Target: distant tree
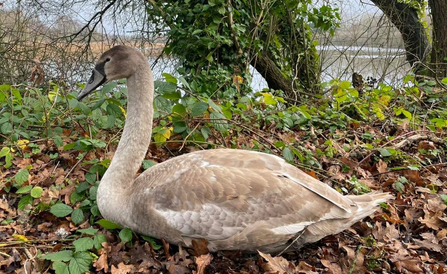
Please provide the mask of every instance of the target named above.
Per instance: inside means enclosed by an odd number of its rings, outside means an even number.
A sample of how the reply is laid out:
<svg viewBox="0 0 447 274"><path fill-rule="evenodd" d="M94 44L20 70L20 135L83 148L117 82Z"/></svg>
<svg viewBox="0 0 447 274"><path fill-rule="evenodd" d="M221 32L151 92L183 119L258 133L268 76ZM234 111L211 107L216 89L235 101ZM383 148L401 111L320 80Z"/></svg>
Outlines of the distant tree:
<svg viewBox="0 0 447 274"><path fill-rule="evenodd" d="M447 77L447 0L429 0L428 2L430 9L432 18L433 26L433 49L431 53L431 62L438 76L443 77Z"/></svg>
<svg viewBox="0 0 447 274"><path fill-rule="evenodd" d="M429 66L436 76L443 77L447 77L447 1L442 0L371 0L376 6L380 8L401 33L407 53L407 59L417 73L421 72L426 67L422 64L430 64ZM431 45L428 36L428 32L424 24L422 17L428 4L433 24L433 41Z"/></svg>

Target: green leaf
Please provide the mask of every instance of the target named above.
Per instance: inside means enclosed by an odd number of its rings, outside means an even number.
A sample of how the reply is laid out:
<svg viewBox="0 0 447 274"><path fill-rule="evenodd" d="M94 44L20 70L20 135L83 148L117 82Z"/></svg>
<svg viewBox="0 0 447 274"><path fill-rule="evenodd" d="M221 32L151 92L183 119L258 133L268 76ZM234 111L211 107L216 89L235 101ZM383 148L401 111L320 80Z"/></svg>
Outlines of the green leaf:
<svg viewBox="0 0 447 274"><path fill-rule="evenodd" d="M58 203L51 207L50 212L57 217L64 217L68 215L73 211L72 207L62 203Z"/></svg>
<svg viewBox="0 0 447 274"><path fill-rule="evenodd" d="M22 187L16 191L16 194L20 194L27 193L34 187L30 185L28 185L23 187Z"/></svg>
<svg viewBox="0 0 447 274"><path fill-rule="evenodd" d="M16 182L19 186L21 185L28 180L29 174L28 170L25 168L26 169L21 169L14 177L14 178Z"/></svg>
<svg viewBox="0 0 447 274"><path fill-rule="evenodd" d="M102 219L96 222L96 223L103 227L103 228L110 229L116 229L121 227L120 225L113 222L109 221L105 219Z"/></svg>
<svg viewBox="0 0 447 274"><path fill-rule="evenodd" d="M184 132L187 128L186 122L184 121L178 121L173 123L174 129L172 130L176 133L180 133Z"/></svg>
<svg viewBox="0 0 447 274"><path fill-rule="evenodd" d="M264 103L267 105L275 105L278 103L275 100L273 95L269 93L260 93L263 95Z"/></svg>
<svg viewBox="0 0 447 274"><path fill-rule="evenodd" d="M0 129L1 133L6 134L4 135L8 135L11 134L13 130L12 125L11 123L4 123L1 127Z"/></svg>
<svg viewBox="0 0 447 274"><path fill-rule="evenodd" d="M99 230L92 227L88 227L90 228L82 229L78 229L77 232L78 232L89 235L95 235L98 231Z"/></svg>
<svg viewBox="0 0 447 274"><path fill-rule="evenodd" d="M95 205L91 207L90 211L95 217L100 215L100 213L97 205Z"/></svg>
<svg viewBox="0 0 447 274"><path fill-rule="evenodd" d="M111 82L110 82L104 85L102 89L102 92L107 93L108 93L114 89L117 85L117 82L113 82L115 81Z"/></svg>
<svg viewBox="0 0 447 274"><path fill-rule="evenodd" d="M132 239L132 232L129 228L125 228L120 231L119 236L121 240L121 241L126 242L130 242Z"/></svg>
<svg viewBox="0 0 447 274"><path fill-rule="evenodd" d="M22 210L26 207L25 206L32 203L33 199L31 196L32 195L27 195L23 197L22 197L19 202L18 205L18 209Z"/></svg>
<svg viewBox="0 0 447 274"><path fill-rule="evenodd" d="M8 147L3 147L0 152L0 158L6 156L8 154L10 154L10 148Z"/></svg>
<svg viewBox="0 0 447 274"><path fill-rule="evenodd" d="M71 217L72 221L76 226L84 221L84 214L82 210L80 209L76 209L72 212Z"/></svg>
<svg viewBox="0 0 447 274"><path fill-rule="evenodd" d="M62 147L63 145L63 141L61 137L57 135L53 137L54 143L55 143L57 147Z"/></svg>
<svg viewBox="0 0 447 274"><path fill-rule="evenodd" d="M47 260L56 261L62 261L67 262L72 259L72 254L74 253L70 250L66 250L62 251L46 254L44 258Z"/></svg>
<svg viewBox="0 0 447 274"><path fill-rule="evenodd" d="M204 127L200 130L202 134L202 135L206 141L207 138L208 140L209 135L211 135L211 131L208 127Z"/></svg>
<svg viewBox="0 0 447 274"><path fill-rule="evenodd" d="M443 194L440 194L440 197L447 206L447 195Z"/></svg>
<svg viewBox="0 0 447 274"><path fill-rule="evenodd" d="M68 266L67 264L60 261L54 261L53 264L52 268L54 269L56 274L70 274L69 271Z"/></svg>
<svg viewBox="0 0 447 274"><path fill-rule="evenodd" d="M285 160L290 162L293 161L294 157L292 151L291 152L290 148L286 147L283 150L283 156Z"/></svg>
<svg viewBox="0 0 447 274"><path fill-rule="evenodd" d="M169 82L175 84L177 84L177 79L175 77L168 73L163 73L162 75L168 83Z"/></svg>
<svg viewBox="0 0 447 274"><path fill-rule="evenodd" d="M395 185L395 189L401 193L405 192L404 191L404 187L405 188L404 184L400 182L397 182L393 185Z"/></svg>
<svg viewBox="0 0 447 274"><path fill-rule="evenodd" d="M87 252L77 252L73 254L73 257L70 261L69 266L69 270L71 274L81 274L87 272L89 272L90 268L90 265L93 259L92 258Z"/></svg>
<svg viewBox="0 0 447 274"><path fill-rule="evenodd" d="M175 113L180 114L182 115L186 113L186 109L185 106L179 103L173 106L175 107L172 108L172 112Z"/></svg>
<svg viewBox="0 0 447 274"><path fill-rule="evenodd" d="M119 106L115 104L111 103L109 103L106 108L107 113L115 117L120 117L122 114L122 112Z"/></svg>
<svg viewBox="0 0 447 274"><path fill-rule="evenodd" d="M93 240L94 244L94 247L98 250L102 248L102 244L103 242L107 242L107 239L105 235L101 233L100 233L96 235L95 236Z"/></svg>
<svg viewBox="0 0 447 274"><path fill-rule="evenodd" d="M378 150L381 154L383 157L388 157L392 155L389 151L388 149L382 148L378 148Z"/></svg>
<svg viewBox="0 0 447 274"><path fill-rule="evenodd" d="M191 109L191 116L194 117L202 115L208 108L208 104L203 102L195 102Z"/></svg>
<svg viewBox="0 0 447 274"><path fill-rule="evenodd" d="M75 245L76 252L85 251L86 251L93 248L94 243L93 239L85 237L84 238L80 238L73 242L74 247Z"/></svg>
<svg viewBox="0 0 447 274"><path fill-rule="evenodd" d="M156 241L152 238L148 236L142 236L142 238L150 244L154 250L159 250L162 246L156 243Z"/></svg>
<svg viewBox="0 0 447 274"><path fill-rule="evenodd" d="M339 87L343 89L347 89L351 86L351 82L347 81L342 81L339 85Z"/></svg>
<svg viewBox="0 0 447 274"><path fill-rule="evenodd" d="M31 197L36 198L40 198L43 192L43 191L42 187L37 186L32 189L30 195L31 193Z"/></svg>
<svg viewBox="0 0 447 274"><path fill-rule="evenodd" d="M143 160L143 169L145 170L151 167L156 165L156 163L150 160Z"/></svg>

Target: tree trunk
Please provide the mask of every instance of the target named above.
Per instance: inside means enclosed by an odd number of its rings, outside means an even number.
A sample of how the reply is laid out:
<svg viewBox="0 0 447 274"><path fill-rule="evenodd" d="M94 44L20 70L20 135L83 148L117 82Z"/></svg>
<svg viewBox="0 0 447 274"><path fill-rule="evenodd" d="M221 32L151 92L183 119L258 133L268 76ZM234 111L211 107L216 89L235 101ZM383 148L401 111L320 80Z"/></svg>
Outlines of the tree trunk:
<svg viewBox="0 0 447 274"><path fill-rule="evenodd" d="M431 64L436 76L441 77L447 77L447 0L430 0L428 1L431 12L433 23L433 49L431 55Z"/></svg>
<svg viewBox="0 0 447 274"><path fill-rule="evenodd" d="M417 72L423 67L419 64L425 62L430 49L430 45L428 39L427 34L423 26L419 20L419 16L416 10L407 4L401 3L396 0L371 0L377 7L381 9L384 13L400 32L402 36L405 46L407 60L413 68L414 72ZM444 6L446 0L434 0L430 2L437 2L440 6L442 1Z"/></svg>
<svg viewBox="0 0 447 274"><path fill-rule="evenodd" d="M289 96L294 93L292 86L292 82L290 79L286 79L283 75L280 70L273 61L269 57L264 55L258 54L257 57L252 59L251 64L264 78L268 84L269 88L277 90L283 90L286 95Z"/></svg>

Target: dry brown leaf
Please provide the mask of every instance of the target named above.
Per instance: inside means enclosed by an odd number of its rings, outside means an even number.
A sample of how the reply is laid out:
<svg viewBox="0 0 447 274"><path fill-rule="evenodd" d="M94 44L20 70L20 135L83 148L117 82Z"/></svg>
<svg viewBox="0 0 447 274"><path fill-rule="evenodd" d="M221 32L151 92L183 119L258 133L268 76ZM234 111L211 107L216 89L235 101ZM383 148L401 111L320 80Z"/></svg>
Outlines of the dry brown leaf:
<svg viewBox="0 0 447 274"><path fill-rule="evenodd" d="M106 274L109 270L108 264L107 255L108 254L104 253L93 263L93 265L96 269L96 271L99 271L104 270L104 271ZM113 269L113 266L112 267Z"/></svg>
<svg viewBox="0 0 447 274"><path fill-rule="evenodd" d="M133 270L133 265L125 265L123 262L119 263L117 267L116 268L113 264L111 268L111 273L114 274L124 274L133 273L132 268Z"/></svg>
<svg viewBox="0 0 447 274"><path fill-rule="evenodd" d="M205 255L201 255L200 257L196 257L195 261L197 265L197 274L204 274L205 272L206 267L210 264L213 258L213 256L209 253Z"/></svg>
<svg viewBox="0 0 447 274"><path fill-rule="evenodd" d="M440 216L441 218L443 214L444 213L439 211L435 213L432 213L426 210L424 210L425 216L424 214L424 218L420 217L419 220L420 222L424 224L428 227L433 229L438 230L443 226L443 222L439 219Z"/></svg>
<svg viewBox="0 0 447 274"><path fill-rule="evenodd" d="M438 198L433 198L428 200L427 207L428 210L432 212L439 212L439 211L443 212L447 207L447 205L440 199L442 198L436 197Z"/></svg>
<svg viewBox="0 0 447 274"><path fill-rule="evenodd" d="M294 273L296 272L296 268L292 263L288 261L284 258L280 256L278 257L273 257L269 254L261 253L263 252L258 251L258 252L267 262L267 263L263 265L263 270L268 273L277 273L281 274L286 273Z"/></svg>
<svg viewBox="0 0 447 274"><path fill-rule="evenodd" d="M379 173L384 173L388 171L387 165L388 164L380 159L378 163L376 165L377 169Z"/></svg>
<svg viewBox="0 0 447 274"><path fill-rule="evenodd" d="M194 240L192 242L193 250L192 252L194 256L199 256L204 255L209 253L208 245L208 241L204 239L199 239L198 241Z"/></svg>
<svg viewBox="0 0 447 274"><path fill-rule="evenodd" d="M412 259L414 260L409 260L399 261L395 262L396 267L401 273L403 268L413 273L422 273L423 271L418 264L419 264L418 260L416 260Z"/></svg>
<svg viewBox="0 0 447 274"><path fill-rule="evenodd" d="M338 264L334 263L332 263L328 260L326 260L322 259L321 262L328 270L328 273L333 274L343 274L343 272L341 268Z"/></svg>

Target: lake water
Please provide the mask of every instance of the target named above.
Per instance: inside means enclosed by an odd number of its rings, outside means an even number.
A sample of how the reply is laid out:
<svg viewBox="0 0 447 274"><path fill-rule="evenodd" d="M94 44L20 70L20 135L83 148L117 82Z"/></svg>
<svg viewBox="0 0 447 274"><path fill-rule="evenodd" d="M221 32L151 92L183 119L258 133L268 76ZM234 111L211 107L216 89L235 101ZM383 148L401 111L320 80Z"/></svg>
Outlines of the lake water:
<svg viewBox="0 0 447 274"><path fill-rule="evenodd" d="M401 84L402 78L410 72L410 67L406 61L405 56L405 50L396 48L362 47L355 46L347 47L329 45L331 46L317 46L322 67L321 76L322 81L326 82L336 78L351 81L352 75L355 72L362 75L364 80L370 77L394 86ZM163 78L161 73L169 73L175 75L176 64L175 60L168 58L160 58L153 68L155 79ZM256 92L268 87L267 83L263 77L250 65L250 71L253 79L251 85ZM150 62L152 63L156 60L150 57Z"/></svg>

